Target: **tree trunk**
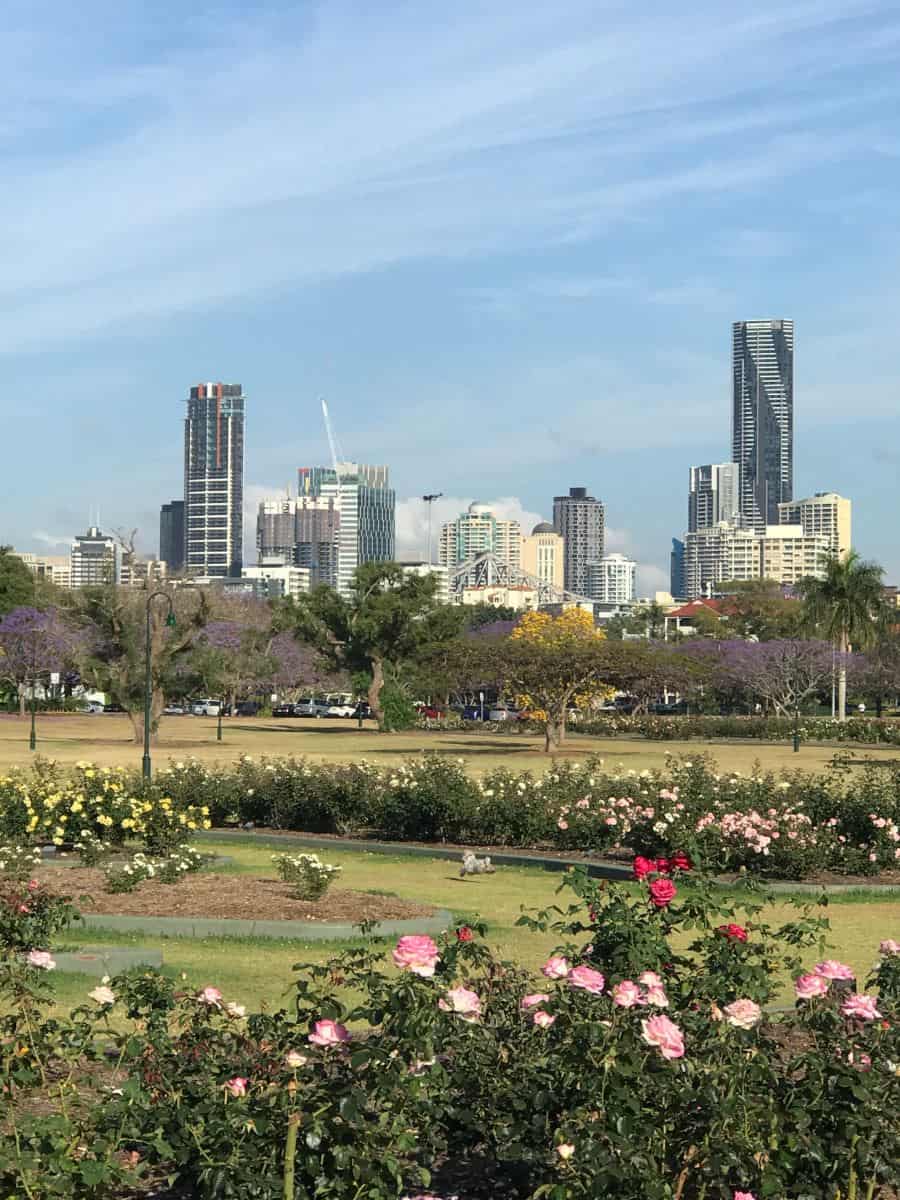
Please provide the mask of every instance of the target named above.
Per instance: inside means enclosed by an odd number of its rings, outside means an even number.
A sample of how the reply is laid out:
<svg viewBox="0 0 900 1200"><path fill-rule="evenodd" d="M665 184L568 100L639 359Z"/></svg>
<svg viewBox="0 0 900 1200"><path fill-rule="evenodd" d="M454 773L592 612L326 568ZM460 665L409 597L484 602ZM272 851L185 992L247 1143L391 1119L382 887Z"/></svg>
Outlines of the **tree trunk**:
<svg viewBox="0 0 900 1200"><path fill-rule="evenodd" d="M165 703L165 696L160 689L156 688L152 691L150 714L150 738L151 744L156 744L158 740L159 723ZM133 741L134 745L142 745L144 734L144 708L143 703L139 708L135 709L126 708L126 713L132 725Z"/></svg>
<svg viewBox="0 0 900 1200"><path fill-rule="evenodd" d="M373 716L376 720L380 731L384 726L384 716L381 704L381 694L384 684L384 667L381 659L372 659L372 679L368 691L368 703Z"/></svg>
<svg viewBox="0 0 900 1200"><path fill-rule="evenodd" d="M549 753L553 744L555 746L558 732L557 726L552 717L548 716L545 725L545 740L544 753Z"/></svg>
<svg viewBox="0 0 900 1200"><path fill-rule="evenodd" d="M842 630L840 638L840 647L841 661L838 674L838 720L845 723L847 719L846 705L847 689L847 680L846 655L848 651L848 645L846 632Z"/></svg>
<svg viewBox="0 0 900 1200"><path fill-rule="evenodd" d="M137 710L126 709L127 715L132 725L133 741L134 745L141 745L143 741L143 709Z"/></svg>

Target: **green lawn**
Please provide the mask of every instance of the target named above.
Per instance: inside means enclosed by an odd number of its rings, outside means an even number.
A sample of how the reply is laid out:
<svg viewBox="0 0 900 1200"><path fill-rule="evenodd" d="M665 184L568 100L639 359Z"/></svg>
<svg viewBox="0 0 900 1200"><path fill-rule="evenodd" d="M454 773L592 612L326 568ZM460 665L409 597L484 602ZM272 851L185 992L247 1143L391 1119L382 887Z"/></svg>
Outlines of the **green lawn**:
<svg viewBox="0 0 900 1200"><path fill-rule="evenodd" d="M553 935L536 935L514 925L523 907L540 908L554 902L562 876L558 873L526 868L501 867L495 875L460 879L453 861L354 853L329 851L326 859L343 867L339 887L387 892L450 909L461 922L479 916L489 924L488 940L502 954L537 969L555 942ZM166 971L187 976L186 986L197 989L211 983L219 987L227 997L254 1007L264 1004L275 1007L288 1004L293 963L324 960L335 947L320 943L270 942L260 939L208 939L141 937L72 930L60 939L60 947L104 942L162 950ZM900 897L869 895L836 896L827 911L832 925L829 954L850 963L863 978L872 965L880 938L900 938ZM203 845L231 857L233 862L223 868L223 887L246 872L272 876L271 849L246 841ZM56 976L60 1006L79 1003L96 981L67 973ZM788 920L795 911L781 898L766 915L771 921Z"/></svg>

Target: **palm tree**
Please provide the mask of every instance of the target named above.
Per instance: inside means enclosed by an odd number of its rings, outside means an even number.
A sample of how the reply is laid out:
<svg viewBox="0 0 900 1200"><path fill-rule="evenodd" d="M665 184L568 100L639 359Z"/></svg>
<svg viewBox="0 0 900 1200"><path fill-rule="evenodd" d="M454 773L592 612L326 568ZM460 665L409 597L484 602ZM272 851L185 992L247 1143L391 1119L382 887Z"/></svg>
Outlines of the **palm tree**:
<svg viewBox="0 0 900 1200"><path fill-rule="evenodd" d="M883 569L875 563L862 560L856 552L851 550L844 556L831 555L826 562L823 578L808 578L799 585L804 602L804 620L807 625L824 633L840 652L838 683L838 708L840 721L846 721L846 687L847 683L846 656L852 647L863 648L873 642L877 636L881 612L884 604L882 579Z"/></svg>

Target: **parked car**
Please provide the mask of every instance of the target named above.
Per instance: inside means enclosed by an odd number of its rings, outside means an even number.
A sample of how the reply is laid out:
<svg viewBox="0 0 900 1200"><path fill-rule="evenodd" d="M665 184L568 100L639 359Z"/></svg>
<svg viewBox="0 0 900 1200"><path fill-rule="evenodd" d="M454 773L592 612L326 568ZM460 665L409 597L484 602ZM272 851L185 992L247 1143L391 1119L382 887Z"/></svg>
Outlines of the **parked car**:
<svg viewBox="0 0 900 1200"><path fill-rule="evenodd" d="M163 711L163 715L171 716L178 715L184 715L186 711L185 706L178 704L170 704L165 707Z"/></svg>
<svg viewBox="0 0 900 1200"><path fill-rule="evenodd" d="M431 705L425 703L416 705L417 714L422 717L429 719L439 719L444 715L441 710Z"/></svg>
<svg viewBox="0 0 900 1200"><path fill-rule="evenodd" d="M498 722L513 721L518 719L519 715L518 710L511 709L504 706L495 706L486 710L488 720Z"/></svg>
<svg viewBox="0 0 900 1200"><path fill-rule="evenodd" d="M222 705L222 701L211 699L201 699L193 703L191 711L195 716L202 716L215 717L219 716Z"/></svg>
<svg viewBox="0 0 900 1200"><path fill-rule="evenodd" d="M299 717L308 717L321 718L328 715L329 706L326 701L307 697L300 700L295 706L295 715Z"/></svg>
<svg viewBox="0 0 900 1200"><path fill-rule="evenodd" d="M103 702L99 701L89 701L79 708L79 712L86 714L90 714L103 713L105 710L105 706Z"/></svg>
<svg viewBox="0 0 900 1200"><path fill-rule="evenodd" d="M369 704L365 702L361 702L356 705L352 714L353 719L371 719L372 715Z"/></svg>
<svg viewBox="0 0 900 1200"><path fill-rule="evenodd" d="M238 702L235 708L235 715L243 717L254 717L258 715L261 706L259 702L250 700L246 700Z"/></svg>
<svg viewBox="0 0 900 1200"><path fill-rule="evenodd" d="M345 703L333 703L328 705L325 715L334 718L352 718L356 711L356 705Z"/></svg>
<svg viewBox="0 0 900 1200"><path fill-rule="evenodd" d="M293 703L285 702L273 704L272 711L272 716L281 718L292 717L296 716L295 709L296 706Z"/></svg>

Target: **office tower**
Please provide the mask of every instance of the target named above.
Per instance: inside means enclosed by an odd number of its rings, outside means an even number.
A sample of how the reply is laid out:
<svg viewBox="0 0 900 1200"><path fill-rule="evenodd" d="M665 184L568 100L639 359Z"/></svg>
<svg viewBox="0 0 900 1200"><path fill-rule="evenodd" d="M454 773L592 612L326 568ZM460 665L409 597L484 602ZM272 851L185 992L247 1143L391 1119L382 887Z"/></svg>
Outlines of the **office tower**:
<svg viewBox="0 0 900 1200"><path fill-rule="evenodd" d="M670 553L670 593L673 598L682 598L686 596L685 571L685 544L683 540L676 538L672 538L672 547Z"/></svg>
<svg viewBox="0 0 900 1200"><path fill-rule="evenodd" d="M258 509L256 541L259 561L281 559L285 564L303 568L309 572L310 587L322 584L337 588L338 571L340 515L335 498L304 494L296 498L284 497L261 501Z"/></svg>
<svg viewBox="0 0 900 1200"><path fill-rule="evenodd" d="M243 561L242 515L245 401L240 384L209 383L191 386L185 423L185 564L188 574L210 577L239 577Z"/></svg>
<svg viewBox="0 0 900 1200"><path fill-rule="evenodd" d="M564 587L571 592L586 595L588 562L597 562L604 556L604 507L601 501L588 495L584 487L571 487L568 496L558 496L554 498L553 525L564 541Z"/></svg>
<svg viewBox="0 0 900 1200"><path fill-rule="evenodd" d="M173 500L161 506L160 515L159 558L166 563L170 576L179 572L184 568L184 537L185 533L184 518L185 507L184 500Z"/></svg>
<svg viewBox="0 0 900 1200"><path fill-rule="evenodd" d="M121 557L119 546L114 538L104 534L97 526L91 526L86 534L77 536L73 542L70 555L70 579L72 588L115 584L119 582Z"/></svg>
<svg viewBox="0 0 900 1200"><path fill-rule="evenodd" d="M819 493L804 499L790 501L779 505L780 523L788 525L801 525L804 535L811 536L822 535L828 540L829 552L844 559L851 548L851 525L852 507L851 500L831 492Z"/></svg>
<svg viewBox="0 0 900 1200"><path fill-rule="evenodd" d="M636 562L621 553L612 553L587 565L586 577L588 590L587 595L595 601L610 604L627 604L633 602L635 597L635 584Z"/></svg>
<svg viewBox="0 0 900 1200"><path fill-rule="evenodd" d="M531 534L522 538L520 560L520 564L523 571L556 588L562 589L564 585L564 540L548 522L542 522L534 527Z"/></svg>
<svg viewBox="0 0 900 1200"><path fill-rule="evenodd" d="M451 569L483 554L492 554L500 561L516 568L520 567L522 542L521 527L518 521L498 519L489 506L476 502L469 505L468 509L457 518L442 525L439 546L439 562Z"/></svg>
<svg viewBox="0 0 900 1200"><path fill-rule="evenodd" d="M338 461L336 475L334 469L322 467L302 468L297 472L300 496L315 496L332 501L339 514L337 588L342 595L347 595L357 566L370 562L393 561L395 553L395 491L390 488L388 467Z"/></svg>
<svg viewBox="0 0 900 1200"><path fill-rule="evenodd" d="M765 526L779 523L778 505L791 500L793 495L793 383L794 329L792 320L736 321L733 326L733 393L732 458L741 468L741 513L746 526L761 532Z"/></svg>
<svg viewBox="0 0 900 1200"><path fill-rule="evenodd" d="M721 522L740 523L740 466L734 462L691 467L689 479L688 529L693 532L716 525Z"/></svg>

